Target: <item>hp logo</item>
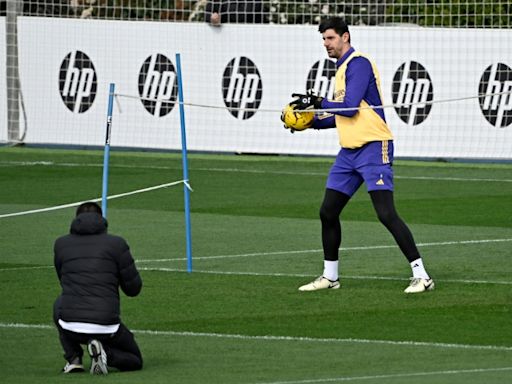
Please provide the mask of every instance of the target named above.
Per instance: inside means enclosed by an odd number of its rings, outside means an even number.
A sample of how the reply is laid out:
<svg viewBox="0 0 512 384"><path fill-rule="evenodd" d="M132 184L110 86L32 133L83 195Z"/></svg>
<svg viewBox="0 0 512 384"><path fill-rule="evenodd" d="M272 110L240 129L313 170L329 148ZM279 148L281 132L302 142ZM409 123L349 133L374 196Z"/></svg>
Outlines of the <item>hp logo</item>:
<svg viewBox="0 0 512 384"><path fill-rule="evenodd" d="M480 80L479 87L479 94L484 96L479 97L480 108L484 116L490 124L498 128L504 128L512 123L512 69L503 63L498 63L490 66L485 70Z"/></svg>
<svg viewBox="0 0 512 384"><path fill-rule="evenodd" d="M96 96L97 86L97 76L92 62L86 54L80 51L73 51L66 55L61 65L59 73L59 90L63 101L67 108L74 113L85 113L92 105Z"/></svg>
<svg viewBox="0 0 512 384"><path fill-rule="evenodd" d="M324 59L315 63L309 72L307 79L306 86L306 90L313 90L316 95L323 97L333 97L334 93L335 86L335 82L336 66L334 62L328 59Z"/></svg>
<svg viewBox="0 0 512 384"><path fill-rule="evenodd" d="M236 57L229 62L223 74L222 84L222 88L224 103L234 117L238 119L248 119L253 116L261 103L262 95L262 82L260 74L255 64L248 57ZM249 111L243 110L247 108L254 109Z"/></svg>
<svg viewBox="0 0 512 384"><path fill-rule="evenodd" d="M431 102L433 98L433 84L427 71L419 62L411 61L402 64L397 70L393 78L392 91L392 98L395 105L395 109L401 120L410 125L417 125L423 122L428 116L432 106Z"/></svg>
<svg viewBox="0 0 512 384"><path fill-rule="evenodd" d="M177 78L175 69L171 61L165 56L161 54L155 54L148 57L144 62L139 73L138 88L142 103L144 107L150 114L160 117L167 115L171 112L175 104L177 96Z"/></svg>

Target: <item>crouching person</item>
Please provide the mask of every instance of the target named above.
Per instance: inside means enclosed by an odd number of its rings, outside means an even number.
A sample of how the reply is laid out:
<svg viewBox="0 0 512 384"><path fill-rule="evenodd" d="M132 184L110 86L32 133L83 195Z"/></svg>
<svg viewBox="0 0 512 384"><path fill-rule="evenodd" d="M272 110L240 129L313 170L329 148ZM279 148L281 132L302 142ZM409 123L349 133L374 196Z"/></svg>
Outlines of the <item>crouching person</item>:
<svg viewBox="0 0 512 384"><path fill-rule="evenodd" d="M107 375L110 367L123 371L142 370L143 361L141 353L133 335L120 319L120 306L119 287L128 296L138 296L142 287L142 281L126 241L121 237L107 234L107 222L102 216L101 206L93 202L86 202L77 207L76 216L71 224L70 234L57 238L54 247L54 264L62 290L54 305L53 316L67 363L63 369L63 373L84 372L82 345L86 345L91 359L90 373L94 374Z"/></svg>

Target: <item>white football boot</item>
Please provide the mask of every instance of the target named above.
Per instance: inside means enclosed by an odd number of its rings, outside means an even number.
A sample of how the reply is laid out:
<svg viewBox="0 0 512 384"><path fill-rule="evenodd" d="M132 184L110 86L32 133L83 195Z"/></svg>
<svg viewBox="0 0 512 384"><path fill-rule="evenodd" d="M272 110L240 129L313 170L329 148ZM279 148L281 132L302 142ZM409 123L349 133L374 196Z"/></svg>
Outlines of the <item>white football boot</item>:
<svg viewBox="0 0 512 384"><path fill-rule="evenodd" d="M411 278L411 281L409 285L404 291L406 293L419 293L427 291L433 290L435 286L433 279L415 278Z"/></svg>
<svg viewBox="0 0 512 384"><path fill-rule="evenodd" d="M321 276L309 283L298 288L299 291L314 291L324 289L339 289L340 287L339 279L332 281L322 276Z"/></svg>

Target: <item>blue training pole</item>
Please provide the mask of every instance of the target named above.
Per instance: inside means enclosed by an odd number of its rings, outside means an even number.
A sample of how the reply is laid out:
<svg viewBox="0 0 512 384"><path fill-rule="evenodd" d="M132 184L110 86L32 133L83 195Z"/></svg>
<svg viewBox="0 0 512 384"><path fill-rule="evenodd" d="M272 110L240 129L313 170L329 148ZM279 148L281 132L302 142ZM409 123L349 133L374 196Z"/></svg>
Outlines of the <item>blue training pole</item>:
<svg viewBox="0 0 512 384"><path fill-rule="evenodd" d="M187 147L186 138L185 115L183 101L183 87L181 71L181 61L180 54L176 52L176 54L178 89L178 94L180 117L181 130L182 152L183 177L184 181L184 193L185 213L186 235L187 272L192 272L192 254L191 231L190 204L190 198L189 181L188 170Z"/></svg>
<svg viewBox="0 0 512 384"><path fill-rule="evenodd" d="M115 87L115 83L110 83L109 91L108 106L107 116L106 133L104 151L103 175L102 188L102 207L103 217L107 219L107 207L108 187L109 165L110 144L112 120L113 102Z"/></svg>

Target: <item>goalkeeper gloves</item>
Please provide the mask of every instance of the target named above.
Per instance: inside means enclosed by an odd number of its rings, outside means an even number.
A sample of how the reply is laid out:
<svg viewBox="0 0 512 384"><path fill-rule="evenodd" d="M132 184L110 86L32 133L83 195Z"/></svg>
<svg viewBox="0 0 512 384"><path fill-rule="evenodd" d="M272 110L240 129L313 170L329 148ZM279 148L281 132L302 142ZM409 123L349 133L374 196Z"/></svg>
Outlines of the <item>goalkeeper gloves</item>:
<svg viewBox="0 0 512 384"><path fill-rule="evenodd" d="M297 98L289 104L293 105L297 110L316 109L322 109L322 105L323 97L317 96L310 92L311 93L301 94L295 93L291 96Z"/></svg>

